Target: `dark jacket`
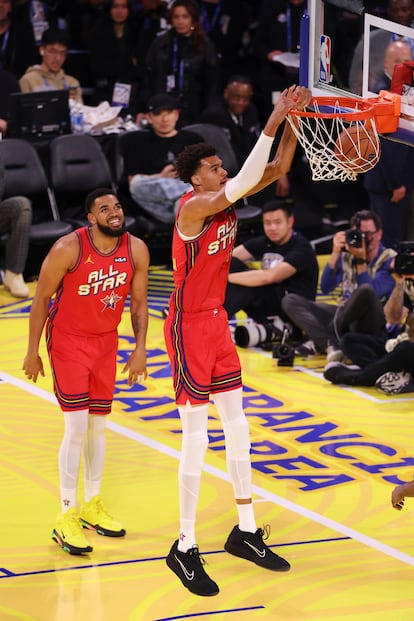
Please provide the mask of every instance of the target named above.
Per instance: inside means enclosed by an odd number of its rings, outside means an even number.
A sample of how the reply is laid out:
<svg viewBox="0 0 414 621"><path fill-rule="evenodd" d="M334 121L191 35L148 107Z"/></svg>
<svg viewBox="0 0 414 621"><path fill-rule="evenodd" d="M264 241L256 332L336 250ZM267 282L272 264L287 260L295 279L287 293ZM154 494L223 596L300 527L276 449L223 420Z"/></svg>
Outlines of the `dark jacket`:
<svg viewBox="0 0 414 621"><path fill-rule="evenodd" d="M200 122L218 125L226 130L239 164L241 167L260 135L261 128L256 107L252 104L248 107L239 120L239 124L232 115L224 98L222 98L208 106L202 113L200 118Z"/></svg>
<svg viewBox="0 0 414 621"><path fill-rule="evenodd" d="M179 36L172 30L154 40L149 49L146 61L147 97L160 92L169 92L177 96L181 106L181 114L180 121L182 126L198 121L202 110L213 98L219 94L219 61L214 44L207 37L204 56L195 48L190 38ZM172 85L169 81L169 76L174 76L176 84Z"/></svg>

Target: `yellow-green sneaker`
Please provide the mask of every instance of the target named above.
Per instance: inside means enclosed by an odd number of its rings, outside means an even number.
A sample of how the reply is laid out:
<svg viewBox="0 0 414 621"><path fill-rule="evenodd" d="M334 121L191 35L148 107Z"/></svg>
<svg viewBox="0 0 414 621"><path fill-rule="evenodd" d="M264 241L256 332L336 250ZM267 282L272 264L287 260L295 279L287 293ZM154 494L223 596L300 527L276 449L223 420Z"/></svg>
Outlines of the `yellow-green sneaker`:
<svg viewBox="0 0 414 621"><path fill-rule="evenodd" d="M77 555L84 554L92 551L94 549L89 544L84 535L80 521L79 515L74 508L72 508L58 516L52 535L52 539L66 551L70 554Z"/></svg>
<svg viewBox="0 0 414 621"><path fill-rule="evenodd" d="M109 514L104 507L100 496L96 496L81 507L80 516L80 521L83 527L91 530L95 530L98 534L111 537L120 537L125 536L126 532L122 525Z"/></svg>

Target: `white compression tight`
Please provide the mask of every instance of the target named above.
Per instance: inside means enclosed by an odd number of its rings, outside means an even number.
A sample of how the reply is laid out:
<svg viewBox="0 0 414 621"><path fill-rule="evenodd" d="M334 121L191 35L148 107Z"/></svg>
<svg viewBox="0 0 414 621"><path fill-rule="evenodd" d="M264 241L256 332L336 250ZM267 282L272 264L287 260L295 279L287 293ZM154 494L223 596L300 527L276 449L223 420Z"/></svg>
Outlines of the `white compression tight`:
<svg viewBox="0 0 414 621"><path fill-rule="evenodd" d="M77 505L77 493L81 456L84 455L85 481L85 500L87 501L99 493L101 484L103 470L105 450L105 435L106 417L99 415L90 415L87 409L73 412L63 412L65 424L64 436L60 447L58 461L59 465L62 511L66 510Z"/></svg>
<svg viewBox="0 0 414 621"><path fill-rule="evenodd" d="M201 477L208 440L207 426L208 422L208 405L196 406L187 405L178 407L182 424L182 446L179 469L180 513L180 534L179 549L185 551L195 543L195 524ZM228 471L233 487L236 500L251 500L251 472L249 427L242 406L242 388L235 391L216 394L214 398L222 423L226 441L226 455ZM255 530L251 504L247 519L250 530Z"/></svg>
<svg viewBox="0 0 414 621"><path fill-rule="evenodd" d="M226 456L228 472L233 486L235 499L251 499L251 482L250 439L249 427L242 406L242 388L233 391L214 394L213 398L218 410L222 423L226 445Z"/></svg>

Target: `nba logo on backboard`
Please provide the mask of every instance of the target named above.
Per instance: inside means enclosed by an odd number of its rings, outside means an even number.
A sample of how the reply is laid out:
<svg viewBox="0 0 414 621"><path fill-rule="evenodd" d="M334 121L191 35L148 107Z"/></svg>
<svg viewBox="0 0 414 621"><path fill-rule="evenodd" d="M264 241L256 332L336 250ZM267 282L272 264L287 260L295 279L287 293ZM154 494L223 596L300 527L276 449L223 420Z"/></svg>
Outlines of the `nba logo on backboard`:
<svg viewBox="0 0 414 621"><path fill-rule="evenodd" d="M331 80L331 41L330 37L325 35L321 35L320 40L320 72L319 78L321 82L328 84Z"/></svg>

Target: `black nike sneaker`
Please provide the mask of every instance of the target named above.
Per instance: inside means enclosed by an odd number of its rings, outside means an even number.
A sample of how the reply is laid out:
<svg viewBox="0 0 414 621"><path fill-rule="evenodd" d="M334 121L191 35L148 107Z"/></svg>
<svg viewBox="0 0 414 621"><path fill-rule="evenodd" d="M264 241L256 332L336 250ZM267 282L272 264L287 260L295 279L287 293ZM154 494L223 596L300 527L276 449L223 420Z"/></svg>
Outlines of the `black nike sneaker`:
<svg viewBox="0 0 414 621"><path fill-rule="evenodd" d="M275 571L288 571L291 565L284 559L273 552L263 541L263 535L267 539L270 533L270 527L266 526L264 530L260 528L254 533L243 531L236 525L230 534L224 546L225 550L231 554L253 562L258 565L264 568Z"/></svg>
<svg viewBox="0 0 414 621"><path fill-rule="evenodd" d="M194 546L186 552L182 552L178 550L178 540L176 540L172 546L170 552L166 558L166 562L168 566L179 578L185 587L194 594L201 596L212 596L219 593L219 589L216 583L208 576L203 567L204 559L200 556L198 546Z"/></svg>

